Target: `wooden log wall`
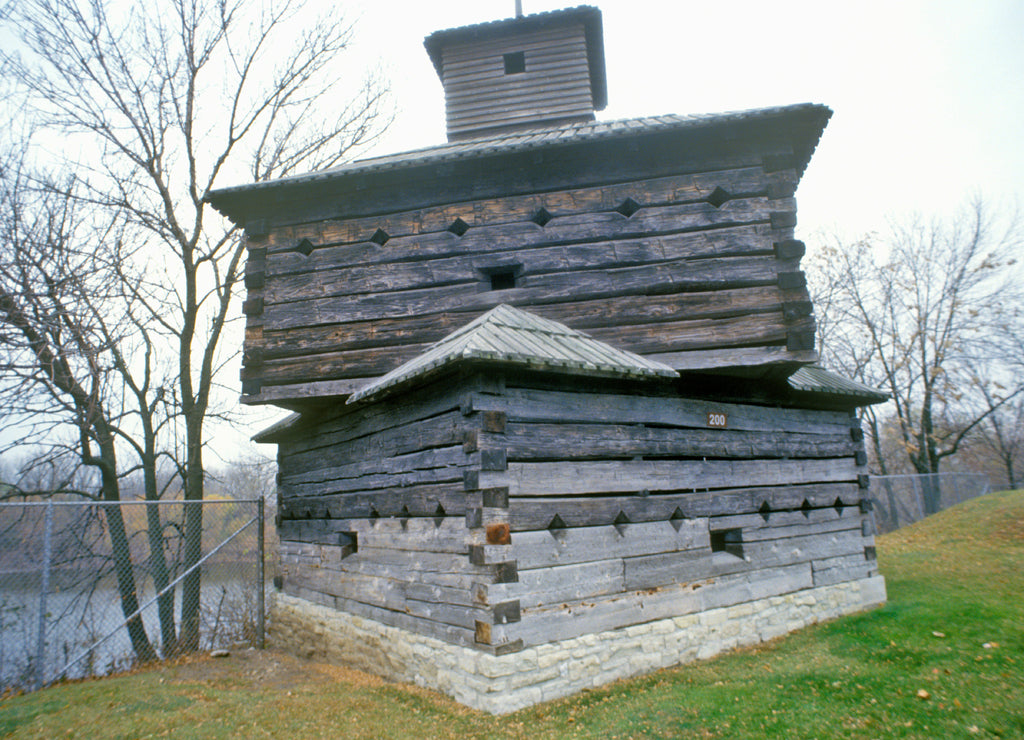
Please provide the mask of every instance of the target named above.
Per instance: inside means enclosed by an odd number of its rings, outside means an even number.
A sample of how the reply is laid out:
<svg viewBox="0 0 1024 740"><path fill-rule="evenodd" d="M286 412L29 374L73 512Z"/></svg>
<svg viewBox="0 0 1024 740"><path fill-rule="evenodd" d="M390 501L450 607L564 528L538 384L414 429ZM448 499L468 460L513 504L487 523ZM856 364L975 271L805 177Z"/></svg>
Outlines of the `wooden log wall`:
<svg viewBox="0 0 1024 740"><path fill-rule="evenodd" d="M616 346L657 358L680 370L749 367L761 369L814 360L814 321L800 261L805 247L793 238L796 174L791 153L778 143L766 153L734 152L694 159L686 165L707 171L466 201L373 216L302 223L249 233L243 401L298 407L315 396L345 394L423 351L426 347L500 302L508 303L567 324Z"/></svg>
<svg viewBox="0 0 1024 740"><path fill-rule="evenodd" d="M622 384L494 375L447 378L390 399L344 407L280 443L279 522L286 593L426 635L499 653L579 635L877 574L867 496L866 458L858 422L850 413L719 402L679 396L674 385Z"/></svg>
<svg viewBox="0 0 1024 740"><path fill-rule="evenodd" d="M503 423L468 435L467 443L481 469L467 471L466 489L475 495L487 496L490 504L467 519L486 530L505 523L509 539L476 547L470 553L476 563L516 562L517 582L476 586L477 602L517 613L518 622L478 624L477 639L493 646L526 646L877 574L873 535L866 497L866 463L859 423L849 412L791 409L565 387L538 387L509 379L503 394L470 394L470 412L500 417ZM725 427L708 426L710 413Z"/></svg>
<svg viewBox="0 0 1024 740"><path fill-rule="evenodd" d="M487 383L446 384L423 387L396 400L345 407L306 427L301 434L279 443L279 531L285 593L456 644L476 645L476 623L493 621L504 608L476 601L477 584L495 584L514 578L515 567L506 563L476 563L471 559L472 533L467 526L467 501L474 499L464 491L464 479L474 460L464 449L468 427L491 417L480 413L469 419L462 413L467 392L486 393Z"/></svg>

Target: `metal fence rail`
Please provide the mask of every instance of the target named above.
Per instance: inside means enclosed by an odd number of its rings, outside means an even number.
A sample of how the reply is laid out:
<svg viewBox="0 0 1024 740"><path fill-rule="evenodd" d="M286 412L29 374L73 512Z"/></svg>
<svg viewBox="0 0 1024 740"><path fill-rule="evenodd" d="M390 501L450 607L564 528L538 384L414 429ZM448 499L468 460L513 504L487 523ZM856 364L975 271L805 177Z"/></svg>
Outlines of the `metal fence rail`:
<svg viewBox="0 0 1024 740"><path fill-rule="evenodd" d="M186 652L245 644L262 647L265 620L264 513L263 500L244 500L92 502L52 501L0 504L0 691L39 689L57 680L112 673L148 660L172 657Z"/></svg>
<svg viewBox="0 0 1024 740"><path fill-rule="evenodd" d="M886 533L920 520L927 516L965 501L990 492L990 483L987 475L974 473L951 473L872 476L870 494L873 506L876 526L879 533Z"/></svg>

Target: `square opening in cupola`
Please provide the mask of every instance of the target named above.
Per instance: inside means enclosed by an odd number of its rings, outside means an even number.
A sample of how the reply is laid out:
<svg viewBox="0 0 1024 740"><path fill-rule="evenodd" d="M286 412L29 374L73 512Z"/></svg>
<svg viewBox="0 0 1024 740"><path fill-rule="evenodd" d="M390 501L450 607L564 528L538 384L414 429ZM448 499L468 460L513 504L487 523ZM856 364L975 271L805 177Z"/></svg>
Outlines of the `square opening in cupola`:
<svg viewBox="0 0 1024 740"><path fill-rule="evenodd" d="M525 73L525 53L521 51L503 54L504 66L504 72L506 75L511 74Z"/></svg>

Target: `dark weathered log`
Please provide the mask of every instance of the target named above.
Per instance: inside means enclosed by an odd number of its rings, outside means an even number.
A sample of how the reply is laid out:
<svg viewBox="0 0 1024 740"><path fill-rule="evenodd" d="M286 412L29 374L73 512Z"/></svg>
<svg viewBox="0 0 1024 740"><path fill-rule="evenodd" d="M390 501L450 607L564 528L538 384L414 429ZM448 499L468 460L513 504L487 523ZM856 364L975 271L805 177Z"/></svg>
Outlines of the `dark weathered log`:
<svg viewBox="0 0 1024 740"><path fill-rule="evenodd" d="M530 304L529 311L584 331L614 326L676 321L734 318L753 314L775 312L789 304L787 295L772 285L719 291L648 296L640 295L570 303ZM284 357L308 350L315 353L437 341L477 317L482 311L470 306L459 310L438 313L431 311L421 315L315 326L262 330L259 337L251 337L249 341L259 343L268 358Z"/></svg>
<svg viewBox="0 0 1024 740"><path fill-rule="evenodd" d="M823 434L849 433L848 415L844 412L815 411L720 403L676 397L631 396L603 393L574 394L569 392L537 390L526 388L509 388L504 398L499 398L473 393L469 399L473 411L501 410L506 412L510 421L535 422L631 423L677 427L708 428L707 413L714 412L726 414L729 429L772 432L777 431Z"/></svg>
<svg viewBox="0 0 1024 740"><path fill-rule="evenodd" d="M282 444L278 462L280 474L285 477L295 474L308 474L316 470L365 460L398 457L420 450L454 446L463 441L465 419L459 411L454 410L431 418L427 421L409 422L394 428L388 428L333 444L326 444L321 435L326 436L327 432L311 431L311 436L315 439L320 436L319 446L308 449L297 449L295 444ZM341 436L340 430L334 435Z"/></svg>
<svg viewBox="0 0 1024 740"><path fill-rule="evenodd" d="M399 428L425 420L428 428L434 426L434 418L443 426L445 413L459 408L468 386L463 380L455 385L449 380L423 385L407 395L400 401L391 400L369 405L348 405L342 400L332 402L328 408L321 410L328 414L315 425L308 428L308 433L299 439L289 439L282 447L282 453L288 455L315 449L326 449L350 440Z"/></svg>
<svg viewBox="0 0 1024 740"><path fill-rule="evenodd" d="M651 353L648 357L666 364L680 371L711 370L721 368L767 368L774 365L786 367L791 372L801 365L817 362L818 354L811 350L793 351L784 346L767 346L763 347L716 349L659 353Z"/></svg>
<svg viewBox="0 0 1024 740"><path fill-rule="evenodd" d="M780 312L712 320L663 323L650 323L614 329L592 329L589 333L594 338L640 354L647 354L653 351L682 351L703 350L757 343L768 345L786 342L788 337L794 334L794 324L783 320ZM296 346L292 357L281 359L264 359L257 369L264 383L289 383L317 378L346 377L363 377L381 375L425 351L429 345L411 344L400 346L357 350L346 352L314 354L302 352L302 346ZM805 321L813 328L813 318Z"/></svg>
<svg viewBox="0 0 1024 740"><path fill-rule="evenodd" d="M618 424L580 424L568 423L511 423L502 435L481 432L475 441L480 449L501 447L507 451L508 461L519 461L636 456L661 457L760 458L820 458L848 456L854 454L855 445L846 434L838 433L829 435L793 432L748 431L728 429L687 429Z"/></svg>
<svg viewBox="0 0 1024 740"><path fill-rule="evenodd" d="M284 488L296 491L296 495L309 495L297 492L310 484L328 483L334 486L336 482L352 479L376 480L381 475L394 475L396 480L414 477L419 472L435 476L439 470L450 470L453 476L462 477L461 469L466 466L467 456L459 445L418 451L394 456L371 456L352 462L290 472L281 476L279 482Z"/></svg>
<svg viewBox="0 0 1024 740"><path fill-rule="evenodd" d="M468 228L461 237L449 231L449 223L439 232L389 238L385 246L361 244L318 248L307 257L293 250L271 255L269 260L270 302L277 303L300 298L304 280L311 285L331 286L333 274L353 281L352 286L338 285L344 294L371 292L363 286L375 287L374 280L404 281L408 288L426 282L441 283L454 281L474 271L505 261L522 263L527 274L548 272L560 269L583 269L725 256L778 255L771 241L762 199L740 200L723 214L706 203L655 204L627 219L611 207L606 211L552 217L541 228L529 216L522 221Z"/></svg>
<svg viewBox="0 0 1024 740"><path fill-rule="evenodd" d="M345 290L332 284L330 288L313 285L303 290L321 291L315 298L273 305L266 298L262 323L267 329L281 329L319 324L374 320L383 317L393 318L448 311L466 310L468 301L474 310L486 309L503 302L528 307L533 304L591 300L641 294L661 294L718 290L777 285L779 261L767 257L716 257L705 260L664 262L657 264L524 275L515 288L491 291L484 276L473 270L448 283L425 283L425 287L398 291L375 291L329 296L328 290Z"/></svg>
<svg viewBox="0 0 1024 740"><path fill-rule="evenodd" d="M303 238L319 246L364 244L372 255L368 261L388 260L387 252L369 241L378 228L392 237L399 237L445 231L457 217L474 227L530 220L542 208L557 217L613 209L630 196L655 205L705 200L717 186L734 193L756 193L764 187L762 169L754 167L679 175L597 186L451 203L404 212L387 212L367 217L319 221L276 228L266 241L271 250L270 258L275 272L287 270L287 264L301 264L296 260L280 263L274 261L288 252ZM350 254L348 264L357 264L361 260Z"/></svg>
<svg viewBox="0 0 1024 740"><path fill-rule="evenodd" d="M439 506L448 515L464 515L466 511L466 496L460 475L458 482L443 484L422 484L410 486L395 486L379 488L369 492L339 493L320 492L308 497L282 497L280 505L284 518L318 518L328 516L341 519L352 519L378 517L433 517L438 515Z"/></svg>

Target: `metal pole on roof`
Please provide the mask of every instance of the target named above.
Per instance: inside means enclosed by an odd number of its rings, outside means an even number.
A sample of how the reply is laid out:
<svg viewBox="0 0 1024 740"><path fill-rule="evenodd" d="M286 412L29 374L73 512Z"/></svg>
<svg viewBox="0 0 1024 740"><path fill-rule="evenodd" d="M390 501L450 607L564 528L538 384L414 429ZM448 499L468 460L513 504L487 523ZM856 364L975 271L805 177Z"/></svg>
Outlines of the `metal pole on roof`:
<svg viewBox="0 0 1024 740"><path fill-rule="evenodd" d="M522 0L515 0L515 14L518 19L523 16L522 4Z"/></svg>

